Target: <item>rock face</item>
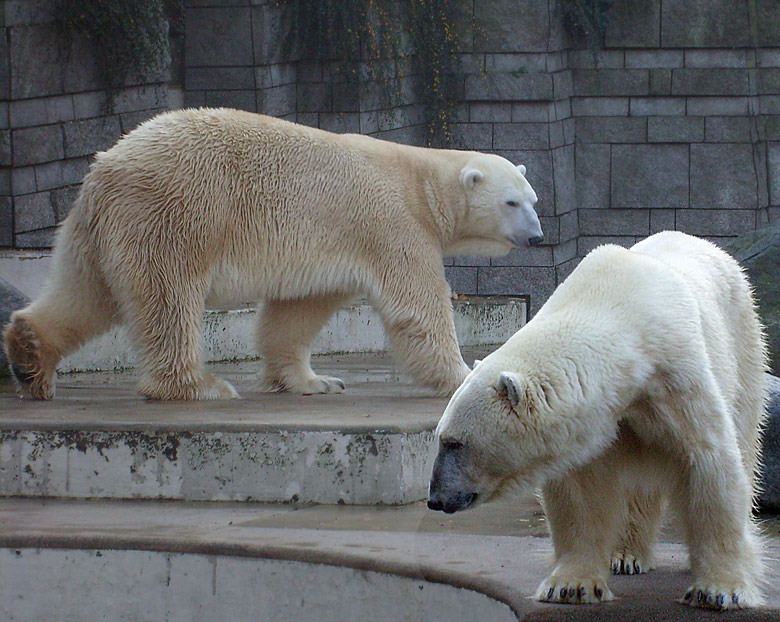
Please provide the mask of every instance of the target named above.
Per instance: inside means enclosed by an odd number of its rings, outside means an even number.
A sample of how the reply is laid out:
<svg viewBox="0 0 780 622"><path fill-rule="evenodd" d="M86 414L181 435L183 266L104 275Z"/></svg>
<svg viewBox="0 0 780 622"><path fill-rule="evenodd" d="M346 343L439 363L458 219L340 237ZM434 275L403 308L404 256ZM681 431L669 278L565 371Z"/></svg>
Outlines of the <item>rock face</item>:
<svg viewBox="0 0 780 622"><path fill-rule="evenodd" d="M759 503L763 509L775 512L780 512L780 378L770 375L769 390L768 416L763 438L762 460L763 464L760 485Z"/></svg>
<svg viewBox="0 0 780 622"><path fill-rule="evenodd" d="M765 228L742 235L731 242L726 248L745 269L755 289L760 315L766 328L771 370L776 376L780 376L780 219Z"/></svg>
<svg viewBox="0 0 780 622"><path fill-rule="evenodd" d="M8 322L12 312L27 305L29 301L24 295L4 280L0 278L0 331ZM8 362L1 344L0 345L0 377L5 377L10 376L10 372L8 368Z"/></svg>

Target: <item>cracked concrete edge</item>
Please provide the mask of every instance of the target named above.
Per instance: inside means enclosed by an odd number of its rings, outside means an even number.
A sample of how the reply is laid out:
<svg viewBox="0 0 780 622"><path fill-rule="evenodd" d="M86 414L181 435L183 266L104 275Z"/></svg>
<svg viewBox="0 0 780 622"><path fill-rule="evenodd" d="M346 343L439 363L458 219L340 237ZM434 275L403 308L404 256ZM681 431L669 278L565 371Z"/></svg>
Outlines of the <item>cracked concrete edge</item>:
<svg viewBox="0 0 780 622"><path fill-rule="evenodd" d="M659 568L654 575L639 575L648 582L657 584L666 580L679 595L669 599L670 587L662 585L657 598L648 598L647 590L641 590L610 603L578 606L537 603L514 587L495 579L481 577L469 572L462 572L434 563L421 562L413 557L411 562L360 553L335 550L317 550L293 543L276 545L240 543L226 539L193 542L173 537L96 535L0 535L0 547L12 549L29 549L136 550L154 552L266 559L335 566L362 571L383 573L447 585L480 593L509 607L522 622L601 621L620 621L641 619L645 622L719 620L727 615L729 622L780 622L780 607L774 606L759 609L731 610L725 613L692 608L680 603L681 587L691 579L688 573L681 572L679 562L672 562L671 573L662 571L665 556L668 565L669 550L682 550L680 545L661 545L665 553L659 557ZM518 540L538 542L538 538L522 537ZM774 555L780 555L780 549L773 547Z"/></svg>

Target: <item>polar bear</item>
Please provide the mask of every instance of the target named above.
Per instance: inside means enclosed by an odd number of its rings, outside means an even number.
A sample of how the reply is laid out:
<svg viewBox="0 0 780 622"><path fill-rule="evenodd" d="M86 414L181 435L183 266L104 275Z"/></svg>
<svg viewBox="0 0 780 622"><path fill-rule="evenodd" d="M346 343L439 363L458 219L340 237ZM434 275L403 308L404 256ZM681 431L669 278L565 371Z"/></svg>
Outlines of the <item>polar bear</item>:
<svg viewBox="0 0 780 622"><path fill-rule="evenodd" d="M608 572L631 574L653 568L652 548L666 502L679 514L687 535L693 581L683 600L690 605L718 609L758 606L762 601L760 544L751 516L760 430L764 413L766 352L749 285L735 261L711 243L677 232L662 232L627 249L609 244L593 250L557 289L534 318L501 347L478 364L453 395L437 427L438 451L431 480L428 507L453 513L489 500L515 486L540 487L555 551L555 568L535 594L539 601L587 603L613 599L606 582Z"/></svg>
<svg viewBox="0 0 780 622"><path fill-rule="evenodd" d="M139 391L150 398L191 400L239 397L232 385L204 371L201 349L201 315L205 305L227 306L248 301L264 301L257 331L260 350L266 362L266 385L272 389L314 393L342 392L342 380L314 374L310 366L310 346L319 330L336 309L358 293L366 293L382 317L392 346L415 380L450 395L469 371L459 352L442 260L444 254L498 255L542 241L543 233L534 206L538 198L524 176L525 169L495 155L404 146L360 135L339 135L260 115L228 109L190 109L165 113L139 126L107 152L97 154L75 204L57 235L51 277L39 299L13 315L5 331L5 346L13 373L25 393L40 400L53 397L56 365L62 357L118 322L127 322L142 363Z"/></svg>

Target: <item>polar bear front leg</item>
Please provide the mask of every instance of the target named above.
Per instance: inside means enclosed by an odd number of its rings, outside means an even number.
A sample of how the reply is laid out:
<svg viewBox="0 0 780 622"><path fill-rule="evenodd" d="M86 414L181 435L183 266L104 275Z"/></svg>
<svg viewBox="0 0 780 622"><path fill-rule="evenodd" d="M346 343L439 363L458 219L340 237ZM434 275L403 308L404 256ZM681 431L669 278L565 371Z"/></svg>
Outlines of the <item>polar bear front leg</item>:
<svg viewBox="0 0 780 622"><path fill-rule="evenodd" d="M631 575L645 573L655 568L655 561L653 553L653 546L657 538L660 525L663 507L663 496L660 491L639 488L628 493L626 512L626 519L622 536L617 546L613 551L610 562L612 573Z"/></svg>
<svg viewBox="0 0 780 622"><path fill-rule="evenodd" d="M332 296L315 296L291 300L265 300L260 316L257 330L258 348L265 361L264 387L271 391L292 391L304 394L341 393L345 388L344 382L338 378L315 374L310 365L311 346L318 333L335 311L350 300L351 296L336 295Z"/></svg>
<svg viewBox="0 0 780 622"><path fill-rule="evenodd" d="M613 600L614 596L607 585L609 550L613 540L617 521L616 492L608 487L610 479L588 466L559 480L549 482L543 489L543 498L546 517L550 527L555 553L556 564L551 574L541 583L534 596L536 600L556 603L579 604L595 603Z"/></svg>

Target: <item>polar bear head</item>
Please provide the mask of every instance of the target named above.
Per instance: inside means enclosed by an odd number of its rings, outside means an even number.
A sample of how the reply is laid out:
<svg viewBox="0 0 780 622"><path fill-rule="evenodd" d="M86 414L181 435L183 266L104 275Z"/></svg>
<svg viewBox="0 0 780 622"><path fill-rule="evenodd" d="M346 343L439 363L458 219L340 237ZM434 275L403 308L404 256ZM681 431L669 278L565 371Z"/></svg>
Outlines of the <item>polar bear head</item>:
<svg viewBox="0 0 780 622"><path fill-rule="evenodd" d="M460 183L465 194L467 213L461 236L454 244L444 250L447 255L467 254L476 255L504 255L514 247L528 247L539 243L544 239L539 219L534 209L537 199L536 193L525 178L526 167L522 165L516 166L504 158L489 154L475 154L460 171Z"/></svg>
<svg viewBox="0 0 780 622"><path fill-rule="evenodd" d="M615 423L598 408L591 414L565 386L554 388L534 374L506 370L506 361L500 349L476 366L453 395L437 427L438 450L430 483L428 507L450 513L481 504L512 488L535 488L552 478L559 477L603 450L615 437Z"/></svg>

